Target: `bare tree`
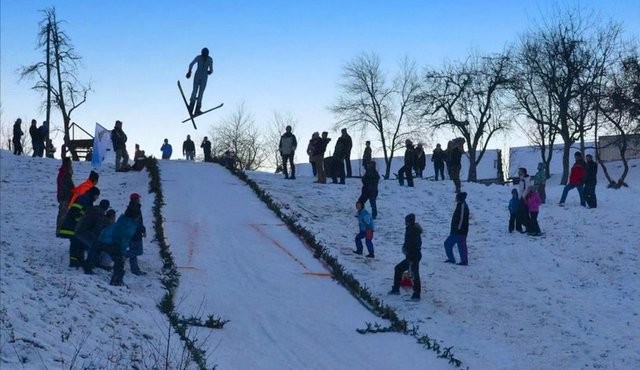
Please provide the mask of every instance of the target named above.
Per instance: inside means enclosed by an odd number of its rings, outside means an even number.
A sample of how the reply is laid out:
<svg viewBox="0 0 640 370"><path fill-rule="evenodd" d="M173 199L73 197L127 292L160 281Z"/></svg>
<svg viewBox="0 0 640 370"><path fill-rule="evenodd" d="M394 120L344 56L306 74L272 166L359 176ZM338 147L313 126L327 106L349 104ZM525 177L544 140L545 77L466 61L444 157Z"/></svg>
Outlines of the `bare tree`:
<svg viewBox="0 0 640 370"><path fill-rule="evenodd" d="M626 153L633 140L636 147L640 145L638 138L640 131L640 58L636 49L620 58L604 79L602 88L603 94L598 101L598 114L604 117L603 127L619 137L613 144L618 149L623 166L623 172L616 181L612 178L604 162L600 159L599 151L596 152L598 161L609 183L609 187L617 189L627 185L625 181L629 168Z"/></svg>
<svg viewBox="0 0 640 370"><path fill-rule="evenodd" d="M440 70L427 71L425 77L424 90L419 99L422 103L425 117L428 117L430 126L436 129L448 128L458 133L466 140L468 147L469 168L468 181L477 181L476 167L483 157L489 142L494 134L509 128L511 119L507 116L509 111L503 107L510 74L509 70L510 66L509 59L506 55L499 54L490 56L471 55L465 62L447 64Z"/></svg>
<svg viewBox="0 0 640 370"><path fill-rule="evenodd" d="M282 159L279 150L279 144L281 135L284 133L287 126L291 126L294 134L297 122L291 113L282 113L275 110L265 137L265 148L269 154L268 164L277 170L282 166Z"/></svg>
<svg viewBox="0 0 640 370"><path fill-rule="evenodd" d="M605 72L611 56L615 49L621 28L615 24L591 24L589 20L599 19L593 15L582 17L579 11L561 11L559 16L548 18L540 26L522 37L517 49L518 74L527 81L518 85L521 96L517 99L520 107L528 117L540 125L545 125L553 132L557 132L564 142L562 184L566 184L568 178L570 149L572 144L579 140L583 148L585 134L593 128L594 98L594 89Z"/></svg>
<svg viewBox="0 0 640 370"><path fill-rule="evenodd" d="M225 151L229 151L235 155L240 169L245 170L255 170L263 167L267 160L268 152L265 148L265 142L255 124L253 117L246 109L243 102L238 108L222 121L221 125L212 130L212 152L217 156L222 155Z"/></svg>
<svg viewBox="0 0 640 370"><path fill-rule="evenodd" d="M66 149L70 150L74 160L79 160L73 146L69 145L70 137L71 116L74 110L86 102L88 92L91 90L90 86L81 84L77 78L78 72L78 64L81 58L76 52L69 37L60 27L61 21L57 21L55 8L50 8L43 11L45 16L40 25L40 31L38 35L38 48L44 48L45 54L45 61L36 63L22 68L21 73L21 78L30 78L36 80L33 89L45 93L47 97L45 103L48 117L49 105L52 100L62 116L64 135L64 146L61 154L64 158ZM55 78L51 79L51 71L53 71Z"/></svg>
<svg viewBox="0 0 640 370"><path fill-rule="evenodd" d="M341 88L342 92L337 101L330 109L339 120L334 126L335 131L341 127L354 128L364 131L372 127L379 136L386 166L384 177L389 179L391 166L395 151L402 147L405 139L420 132L420 118L419 105L416 98L421 86L415 63L406 58L400 63L400 70L391 83L386 82L386 74L381 68L379 56L373 54L361 54L345 65L342 77Z"/></svg>
<svg viewBox="0 0 640 370"><path fill-rule="evenodd" d="M511 109L518 115L524 117L524 123L516 122L530 143L540 149L541 161L545 166L547 177L550 177L550 165L553 155L553 147L558 133L557 129L558 125L553 121L558 119L557 105L554 104L552 96L548 90L544 88L544 84L540 77L531 66L537 66L540 49L534 44L522 39L518 52L512 56L513 72L511 88L513 96Z"/></svg>

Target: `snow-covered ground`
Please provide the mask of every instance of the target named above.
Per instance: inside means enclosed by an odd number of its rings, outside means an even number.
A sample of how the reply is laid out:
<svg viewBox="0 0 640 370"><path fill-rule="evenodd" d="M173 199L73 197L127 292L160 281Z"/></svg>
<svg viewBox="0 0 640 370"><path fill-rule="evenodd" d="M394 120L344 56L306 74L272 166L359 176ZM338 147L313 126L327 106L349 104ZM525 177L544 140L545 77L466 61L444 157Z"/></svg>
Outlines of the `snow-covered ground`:
<svg viewBox="0 0 640 370"><path fill-rule="evenodd" d="M360 179L347 179L347 186L313 184L311 175L299 170L296 181L284 180L280 174L248 173L302 226L314 232L319 240L353 275L419 330L450 348L470 369L576 369L589 368L632 369L640 367L639 252L640 161L633 161L628 183L633 187L615 191L598 187L599 209L582 209L573 190L564 209L555 205L563 188L552 178L547 185L548 203L541 208L540 221L544 239L507 233L509 186L463 185L472 214L469 238L470 266L462 267L445 264L442 244L448 233L454 195L452 183L417 180L415 188L399 187L395 181L382 181L378 200L379 214L375 236L376 260L369 261L349 253L357 227L354 205L360 190ZM331 279L326 269L245 184L217 165L180 161L160 161L165 205L163 209L165 235L182 277L176 296L177 309L183 316L213 315L229 321L222 329L191 329L208 355L208 364L223 369L327 369L450 368L449 364L415 342L414 337L393 333L360 335L356 331L368 322L386 325ZM109 273L101 270L91 277L68 267L68 242L54 237L56 211L55 182L59 160L19 157L0 150L0 368L83 368L92 364L97 368L151 368L167 359L178 369L184 347L156 306L164 293L159 280L162 265L153 236L151 205L155 194L148 194L148 172L115 173L111 163L100 171L101 198L111 199L112 207L121 214L131 192L142 193L143 213L149 234L140 263L147 276L125 275L126 288L108 286ZM386 295L391 285L394 264L400 260L404 216L412 211L423 228L422 302L406 302L408 291L399 297ZM76 185L85 179L91 169L87 163L74 163Z"/></svg>

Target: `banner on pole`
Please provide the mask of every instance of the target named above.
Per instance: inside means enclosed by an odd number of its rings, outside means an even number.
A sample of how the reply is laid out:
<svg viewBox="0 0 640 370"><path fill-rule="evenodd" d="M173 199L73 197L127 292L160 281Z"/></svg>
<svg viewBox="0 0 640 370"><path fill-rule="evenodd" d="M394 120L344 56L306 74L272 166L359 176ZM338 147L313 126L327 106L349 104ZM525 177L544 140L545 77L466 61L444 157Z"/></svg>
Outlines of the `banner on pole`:
<svg viewBox="0 0 640 370"><path fill-rule="evenodd" d="M96 123L92 155L92 165L95 169L99 169L104 161L106 156L108 152L112 151L111 135L111 131L106 129L98 123Z"/></svg>

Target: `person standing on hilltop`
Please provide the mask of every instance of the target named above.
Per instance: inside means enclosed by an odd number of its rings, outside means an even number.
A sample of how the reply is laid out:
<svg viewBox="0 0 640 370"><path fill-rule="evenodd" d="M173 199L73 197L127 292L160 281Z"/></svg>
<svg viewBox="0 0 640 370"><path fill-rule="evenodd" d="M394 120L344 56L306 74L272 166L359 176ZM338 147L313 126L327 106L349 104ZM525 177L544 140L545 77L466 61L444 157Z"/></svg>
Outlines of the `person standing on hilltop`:
<svg viewBox="0 0 640 370"><path fill-rule="evenodd" d="M283 164L283 172L285 176L285 179L295 179L295 168L294 159L295 151L297 147L297 141L296 137L292 132L292 127L288 124L285 129L285 133L281 137L279 143L279 151L282 158ZM288 168L287 166L289 163L291 170L291 175L289 176Z"/></svg>

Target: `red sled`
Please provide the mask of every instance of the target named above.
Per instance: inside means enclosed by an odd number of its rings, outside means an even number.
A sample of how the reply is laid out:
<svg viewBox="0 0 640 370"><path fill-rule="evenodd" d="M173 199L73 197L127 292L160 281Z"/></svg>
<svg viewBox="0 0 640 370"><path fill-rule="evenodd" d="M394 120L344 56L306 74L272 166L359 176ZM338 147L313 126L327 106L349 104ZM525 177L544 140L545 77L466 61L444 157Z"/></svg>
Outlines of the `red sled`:
<svg viewBox="0 0 640 370"><path fill-rule="evenodd" d="M400 286L405 287L413 287L413 283L412 279L406 271L403 275L402 280L401 278Z"/></svg>

